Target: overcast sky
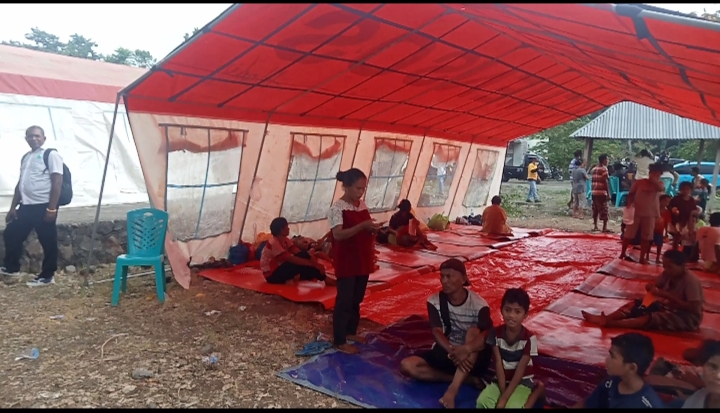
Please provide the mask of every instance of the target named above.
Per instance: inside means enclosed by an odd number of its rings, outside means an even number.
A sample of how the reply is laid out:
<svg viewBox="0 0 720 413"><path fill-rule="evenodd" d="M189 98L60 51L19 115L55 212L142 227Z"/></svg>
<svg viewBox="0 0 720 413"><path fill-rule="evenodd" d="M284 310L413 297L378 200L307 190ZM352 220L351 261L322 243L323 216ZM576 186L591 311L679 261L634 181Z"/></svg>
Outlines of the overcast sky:
<svg viewBox="0 0 720 413"><path fill-rule="evenodd" d="M155 57L159 59L167 55L183 41L183 35L196 27L202 27L232 4L221 4L30 4L0 4L0 40L24 40L24 34L34 27L59 36L62 41L67 41L70 35L76 33L91 39L99 45L97 50L104 54L110 54L118 47L147 50ZM692 11L701 12L705 7L709 11L720 10L720 4L652 4L656 6L688 13Z"/></svg>

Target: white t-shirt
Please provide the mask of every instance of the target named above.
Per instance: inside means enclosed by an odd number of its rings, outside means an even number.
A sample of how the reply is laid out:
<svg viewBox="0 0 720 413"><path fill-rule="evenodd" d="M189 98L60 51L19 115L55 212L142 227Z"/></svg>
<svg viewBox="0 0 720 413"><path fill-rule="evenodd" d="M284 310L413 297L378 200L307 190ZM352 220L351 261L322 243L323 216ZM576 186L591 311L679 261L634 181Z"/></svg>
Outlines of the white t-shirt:
<svg viewBox="0 0 720 413"><path fill-rule="evenodd" d="M45 148L39 148L34 151L29 152L22 158L19 183L20 183L21 204L26 205L44 204L49 202L51 187L50 174L63 174L63 160L57 151L53 151L48 154L48 162L47 169L44 160Z"/></svg>
<svg viewBox="0 0 720 413"><path fill-rule="evenodd" d="M715 255L715 246L720 244L720 227L703 226L697 230L696 237L699 244L700 252L702 260L706 262L717 262L717 257Z"/></svg>
<svg viewBox="0 0 720 413"><path fill-rule="evenodd" d="M654 160L646 157L635 157L634 162L636 163L637 169L635 179L645 179L649 178L649 166L655 162Z"/></svg>

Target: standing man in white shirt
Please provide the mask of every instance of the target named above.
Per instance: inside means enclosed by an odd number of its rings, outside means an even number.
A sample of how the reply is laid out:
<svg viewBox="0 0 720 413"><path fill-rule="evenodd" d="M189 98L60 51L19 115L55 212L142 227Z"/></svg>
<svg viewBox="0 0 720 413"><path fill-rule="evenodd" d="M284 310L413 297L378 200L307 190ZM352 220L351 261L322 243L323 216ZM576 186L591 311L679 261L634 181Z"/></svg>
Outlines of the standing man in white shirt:
<svg viewBox="0 0 720 413"><path fill-rule="evenodd" d="M700 258L704 261L705 269L715 272L720 272L720 266L717 261L720 257L720 212L715 212L710 215L709 220L709 226L704 226L698 229L696 234L696 238L699 245L700 253Z"/></svg>
<svg viewBox="0 0 720 413"><path fill-rule="evenodd" d="M34 281L26 283L31 287L54 284L54 275L57 268L58 253L56 219L63 179L63 160L55 150L50 150L47 157L47 167L44 160L45 151L44 144L46 139L43 128L31 125L26 131L25 139L31 149L21 160L20 178L15 190L10 210L6 216L7 226L3 234L6 249L3 265L0 269L0 274L11 276L19 275L23 243L34 229L43 250L44 256L41 272Z"/></svg>

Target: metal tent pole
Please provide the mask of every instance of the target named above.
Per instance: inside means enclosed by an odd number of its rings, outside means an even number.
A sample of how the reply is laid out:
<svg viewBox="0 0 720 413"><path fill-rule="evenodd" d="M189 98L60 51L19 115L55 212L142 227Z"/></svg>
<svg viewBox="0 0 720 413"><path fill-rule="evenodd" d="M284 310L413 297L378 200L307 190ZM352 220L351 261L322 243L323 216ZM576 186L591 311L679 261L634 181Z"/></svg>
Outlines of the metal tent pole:
<svg viewBox="0 0 720 413"><path fill-rule="evenodd" d="M448 217L450 216L454 205L459 188L460 183L469 159L472 154L473 147L472 146L477 135L474 135L470 141L470 145L468 149L468 153L463 163L462 168L460 172L459 180L454 193L452 199L448 213ZM470 181L472 179L472 175L473 171L471 171ZM469 183L466 189L466 193L469 188ZM455 177L453 177L453 181L455 181ZM477 150L476 152L476 158L477 156Z"/></svg>
<svg viewBox="0 0 720 413"><path fill-rule="evenodd" d="M90 244L90 249L88 254L87 263L88 270L92 264L92 260L94 251L95 241L99 220L102 200L106 179L109 163L110 153L112 145L117 117L120 101L122 97L118 94L115 105L113 117L110 130L105 162L100 189L93 227ZM83 273L83 282L85 286L89 286L88 279L88 271L84 271Z"/></svg>
<svg viewBox="0 0 720 413"><path fill-rule="evenodd" d="M716 198L716 190L718 183L718 175L720 172L720 141L716 141L716 152L715 165L713 171L712 183L711 183L709 204L706 209L710 210L711 212L715 212Z"/></svg>
<svg viewBox="0 0 720 413"><path fill-rule="evenodd" d="M268 134L268 129L273 113L269 113L263 130L263 134L260 147L258 152L258 156L256 164L254 170L251 183L246 200L246 204L245 211L243 215L243 220L242 225L240 230L240 234L239 238L242 239L243 233L250 207L249 205L251 198L253 188L259 167L267 134ZM244 157L244 153L240 155ZM238 189L239 191L239 184Z"/></svg>

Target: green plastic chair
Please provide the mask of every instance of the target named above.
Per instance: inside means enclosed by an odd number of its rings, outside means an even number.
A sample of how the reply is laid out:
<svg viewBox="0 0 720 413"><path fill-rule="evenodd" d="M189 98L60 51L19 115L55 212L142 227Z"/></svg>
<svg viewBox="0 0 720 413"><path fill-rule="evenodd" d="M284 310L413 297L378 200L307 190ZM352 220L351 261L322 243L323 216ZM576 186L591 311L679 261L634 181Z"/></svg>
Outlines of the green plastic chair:
<svg viewBox="0 0 720 413"><path fill-rule="evenodd" d="M624 202L623 202L627 197L630 191L620 191L620 181L618 176L612 176L609 178L611 195L615 193L616 197L615 206L618 207L623 206Z"/></svg>
<svg viewBox="0 0 720 413"><path fill-rule="evenodd" d="M163 252L167 226L168 216L167 212L152 208L144 208L128 211L127 217L128 253L119 255L116 260L116 267L111 305L118 306L121 292L127 292L127 285L128 267L133 266L153 266L155 270L156 291L159 302L164 303L166 283L164 267L164 259Z"/></svg>

